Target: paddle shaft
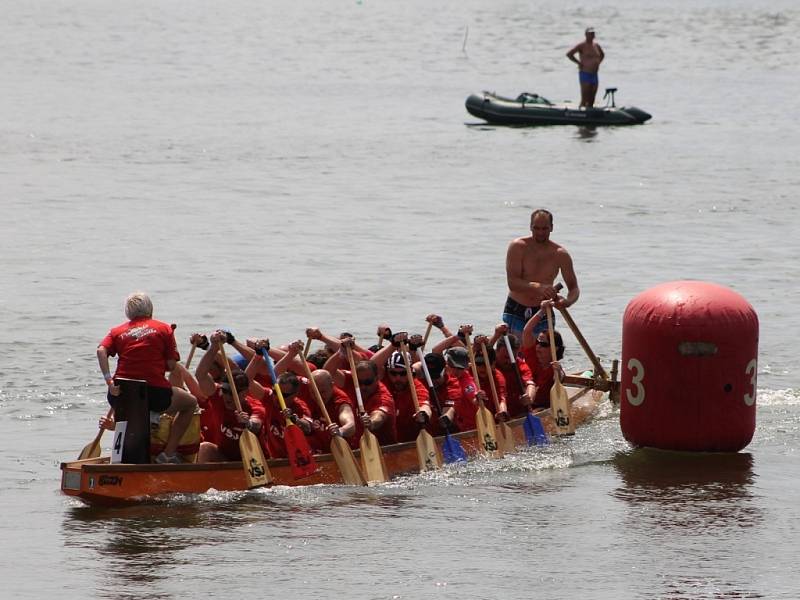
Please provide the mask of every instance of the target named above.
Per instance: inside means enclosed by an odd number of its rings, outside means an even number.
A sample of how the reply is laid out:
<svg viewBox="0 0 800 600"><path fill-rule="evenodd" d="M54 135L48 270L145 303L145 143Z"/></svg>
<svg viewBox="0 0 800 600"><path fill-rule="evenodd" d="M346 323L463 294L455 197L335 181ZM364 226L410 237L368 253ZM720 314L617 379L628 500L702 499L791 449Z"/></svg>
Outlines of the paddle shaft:
<svg viewBox="0 0 800 600"><path fill-rule="evenodd" d="M308 337L303 351L302 358L305 360L308 355L310 348L310 347L312 340L310 337Z"/></svg>
<svg viewBox="0 0 800 600"><path fill-rule="evenodd" d="M192 343L186 362L185 367L188 370L191 364L196 348L196 344Z"/></svg>
<svg viewBox="0 0 800 600"><path fill-rule="evenodd" d="M364 406L356 370L355 360L353 356L352 349L348 346L346 349L348 362L350 367L351 376L355 390L359 412L362 414L366 412Z"/></svg>
<svg viewBox="0 0 800 600"><path fill-rule="evenodd" d="M481 349L484 360L486 373L489 383L492 396L496 411L500 413L500 403L494 379L493 369L490 363L489 358L488 351L485 343L481 343Z"/></svg>
<svg viewBox="0 0 800 600"><path fill-rule="evenodd" d="M410 356L407 345L405 341L400 341L400 349L404 359L404 364L410 393L415 410L415 414L420 412L420 408L418 398L410 362Z"/></svg>
<svg viewBox="0 0 800 600"><path fill-rule="evenodd" d="M273 389L278 399L281 410L285 413L287 408L284 400L282 391L280 387L272 359L269 355L268 351L264 350L262 355L273 383ZM295 425L288 416L285 416L286 425Z"/></svg>
<svg viewBox="0 0 800 600"><path fill-rule="evenodd" d="M326 425L330 425L332 422L324 402L308 365L304 360L303 365L307 379L312 390L312 392L320 410Z"/></svg>
<svg viewBox="0 0 800 600"><path fill-rule="evenodd" d="M603 379L607 380L609 377L607 373L602 366L600 362L590 347L566 308L558 308L577 340L592 363L598 375Z"/></svg>
<svg viewBox="0 0 800 600"><path fill-rule="evenodd" d="M427 326L426 331L423 338L422 347L424 349L426 345L431 331L433 326L433 323L429 322Z"/></svg>
<svg viewBox="0 0 800 600"><path fill-rule="evenodd" d="M508 335L504 335L503 338L506 349L513 367L520 391L522 395L525 391L526 387L522 379L521 373L519 369L519 365L517 364L516 357L513 351Z"/></svg>
<svg viewBox="0 0 800 600"><path fill-rule="evenodd" d="M429 390L429 394L439 415L443 415L441 405L429 371L426 363L424 359L423 349L421 347L416 350L418 355L426 382Z"/></svg>
<svg viewBox="0 0 800 600"><path fill-rule="evenodd" d="M469 334L465 334L464 337L470 361L470 365L474 380L476 390L480 391L480 385L478 373L477 368L475 363L475 359L474 352L471 340ZM479 399L479 403L482 404L482 403Z"/></svg>

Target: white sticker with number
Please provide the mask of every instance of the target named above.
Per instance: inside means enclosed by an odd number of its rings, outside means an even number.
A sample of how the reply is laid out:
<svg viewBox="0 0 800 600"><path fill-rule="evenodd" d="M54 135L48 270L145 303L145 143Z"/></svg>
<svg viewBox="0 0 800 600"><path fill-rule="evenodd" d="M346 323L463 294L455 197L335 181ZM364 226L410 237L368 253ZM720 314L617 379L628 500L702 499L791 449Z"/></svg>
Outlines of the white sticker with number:
<svg viewBox="0 0 800 600"><path fill-rule="evenodd" d="M111 462L113 464L122 463L122 459L125 435L127 427L127 421L117 421L115 425L114 435L112 447Z"/></svg>
<svg viewBox="0 0 800 600"><path fill-rule="evenodd" d="M750 390L743 395L744 403L748 406L753 406L756 399L756 390L757 368L757 361L754 357L747 365L745 373L750 376Z"/></svg>
<svg viewBox="0 0 800 600"><path fill-rule="evenodd" d="M634 406L639 406L645 401L645 390L643 383L645 372L643 365L638 359L632 358L627 362L627 368L633 372L631 380L631 386L635 387L635 393L631 394L631 389L626 389L626 396L629 403Z"/></svg>

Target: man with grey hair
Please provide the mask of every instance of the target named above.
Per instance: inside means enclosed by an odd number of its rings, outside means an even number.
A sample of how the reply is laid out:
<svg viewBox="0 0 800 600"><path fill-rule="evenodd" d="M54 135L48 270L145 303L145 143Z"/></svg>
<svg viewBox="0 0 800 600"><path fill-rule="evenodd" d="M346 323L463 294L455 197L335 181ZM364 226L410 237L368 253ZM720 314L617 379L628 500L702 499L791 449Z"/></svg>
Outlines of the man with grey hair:
<svg viewBox="0 0 800 600"><path fill-rule="evenodd" d="M171 386L165 377L165 371L172 371L180 358L171 325L152 318L153 306L149 296L143 292L136 292L129 295L125 303L125 313L129 321L111 329L97 347L97 357L108 391L107 398L113 408L121 389L113 383L115 377L143 380L147 383L147 394L149 410L157 413L166 412L175 416L164 451L155 458L158 463L176 463L182 461L176 454L179 441L189 425L197 405L196 398L183 389ZM113 377L110 373L109 356L118 356L116 371Z"/></svg>

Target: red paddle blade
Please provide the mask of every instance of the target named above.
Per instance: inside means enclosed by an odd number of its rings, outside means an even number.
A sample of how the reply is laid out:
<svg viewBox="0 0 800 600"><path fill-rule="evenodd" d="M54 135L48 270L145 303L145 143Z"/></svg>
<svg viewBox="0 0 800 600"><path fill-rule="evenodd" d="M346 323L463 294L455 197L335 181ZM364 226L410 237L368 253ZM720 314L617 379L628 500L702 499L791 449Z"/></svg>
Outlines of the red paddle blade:
<svg viewBox="0 0 800 600"><path fill-rule="evenodd" d="M295 479L300 479L311 475L316 472L317 467L307 440L301 429L297 426L292 424L286 427L284 433L284 440L286 445L289 462L291 466L292 473Z"/></svg>

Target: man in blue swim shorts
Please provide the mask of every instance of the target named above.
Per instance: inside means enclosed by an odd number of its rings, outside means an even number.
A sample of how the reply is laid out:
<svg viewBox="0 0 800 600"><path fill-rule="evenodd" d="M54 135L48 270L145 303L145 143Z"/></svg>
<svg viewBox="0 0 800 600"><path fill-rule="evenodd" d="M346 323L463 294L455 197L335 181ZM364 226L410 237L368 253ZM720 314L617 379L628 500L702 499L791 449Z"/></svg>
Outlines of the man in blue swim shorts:
<svg viewBox="0 0 800 600"><path fill-rule="evenodd" d="M553 214L544 209L537 209L531 215L531 235L515 239L510 243L507 251L506 264L507 280L509 291L502 317L503 321L509 325L509 332L521 336L525 323L539 310L542 300L555 300L555 307L568 307L577 302L580 292L571 257L565 248L549 239L553 228ZM568 292L566 297L559 296L554 281L560 273ZM538 324L536 332L547 329L547 319L542 319Z"/></svg>
<svg viewBox="0 0 800 600"><path fill-rule="evenodd" d="M594 28L590 27L585 30L585 39L567 52L566 57L579 66L579 80L581 91L581 99L580 106L586 108L593 107L599 83L598 74L599 66L604 58L604 53L600 45L595 42L595 33Z"/></svg>

